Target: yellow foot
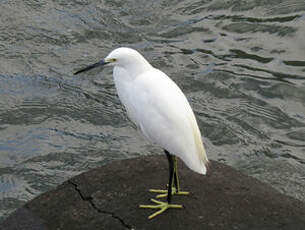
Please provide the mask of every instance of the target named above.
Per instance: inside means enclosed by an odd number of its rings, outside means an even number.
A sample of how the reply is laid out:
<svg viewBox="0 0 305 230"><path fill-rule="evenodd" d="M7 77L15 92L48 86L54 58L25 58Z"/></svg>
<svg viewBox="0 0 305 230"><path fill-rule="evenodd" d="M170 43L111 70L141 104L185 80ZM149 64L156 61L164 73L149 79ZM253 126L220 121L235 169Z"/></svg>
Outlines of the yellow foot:
<svg viewBox="0 0 305 230"><path fill-rule="evenodd" d="M150 190L149 188L149 192L158 193L162 193L158 195L157 194L156 198L162 198L167 197L168 193L168 190L151 189ZM183 191L177 191L175 187L172 187L172 195L189 195L189 192Z"/></svg>
<svg viewBox="0 0 305 230"><path fill-rule="evenodd" d="M160 209L160 210L154 213L147 218L150 219L151 219L167 210L169 208L182 208L182 205L173 204L169 204L166 202L159 201L154 199L151 199L152 202L156 203L156 205L141 205L138 207L142 208L159 209Z"/></svg>

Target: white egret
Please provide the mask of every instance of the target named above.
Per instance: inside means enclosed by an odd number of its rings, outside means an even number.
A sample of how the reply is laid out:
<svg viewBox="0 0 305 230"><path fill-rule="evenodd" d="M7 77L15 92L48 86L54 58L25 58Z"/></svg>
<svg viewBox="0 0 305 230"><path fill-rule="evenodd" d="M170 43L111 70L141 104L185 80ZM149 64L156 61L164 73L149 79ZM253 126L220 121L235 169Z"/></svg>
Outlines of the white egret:
<svg viewBox="0 0 305 230"><path fill-rule="evenodd" d="M206 174L208 159L202 141L200 132L193 112L185 96L180 89L166 74L150 65L144 57L135 50L128 48L117 48L110 53L106 58L96 63L78 71L75 74L83 72L99 66L110 65L114 65L113 75L116 89L119 97L126 109L128 115L132 122L134 122L148 140L164 149L168 160L170 173L168 186L167 190L159 190L151 189L150 192L164 193L157 196L158 198L167 196L167 202L151 199L156 205L140 205L141 208L146 208L161 209L149 216L149 220L170 208L182 208L182 205L171 204L171 195L186 195L189 193L180 191L178 176L176 156L180 158L189 168L198 173L202 174Z"/></svg>

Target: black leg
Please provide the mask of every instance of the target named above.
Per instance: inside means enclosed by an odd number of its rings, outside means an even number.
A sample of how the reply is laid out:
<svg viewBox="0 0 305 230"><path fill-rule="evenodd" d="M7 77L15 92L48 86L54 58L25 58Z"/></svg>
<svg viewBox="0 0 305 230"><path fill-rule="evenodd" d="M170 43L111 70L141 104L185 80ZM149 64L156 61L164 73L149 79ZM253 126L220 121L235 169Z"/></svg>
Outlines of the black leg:
<svg viewBox="0 0 305 230"><path fill-rule="evenodd" d="M174 179L173 177L174 183L174 185L177 191L179 190L179 186L178 177L175 167L174 170L173 175ZM166 150L164 150L165 153L167 157L169 165L171 164L171 160L173 164L175 163L173 162L174 160L173 158L175 157L173 156ZM177 161L176 158L175 161Z"/></svg>
<svg viewBox="0 0 305 230"><path fill-rule="evenodd" d="M172 190L172 186L174 174L174 162L173 157L168 151L164 150L166 154L168 160L169 166L169 176L168 193L167 200L169 204L171 202Z"/></svg>
<svg viewBox="0 0 305 230"><path fill-rule="evenodd" d="M178 193L180 188L179 187L178 175L177 168L177 159L175 156L174 163L174 185L176 189L176 190Z"/></svg>

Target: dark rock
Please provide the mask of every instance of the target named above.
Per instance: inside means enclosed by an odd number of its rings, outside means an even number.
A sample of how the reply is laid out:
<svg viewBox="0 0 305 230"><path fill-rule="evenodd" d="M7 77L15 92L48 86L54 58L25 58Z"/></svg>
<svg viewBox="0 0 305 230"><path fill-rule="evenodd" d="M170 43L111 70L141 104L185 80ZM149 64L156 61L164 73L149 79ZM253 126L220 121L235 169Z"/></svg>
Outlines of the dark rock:
<svg viewBox="0 0 305 230"><path fill-rule="evenodd" d="M85 230L102 229L192 229L219 230L223 229L262 230L305 230L305 205L296 199L281 194L266 184L242 174L228 166L213 161L210 166L208 176L203 176L195 173L187 168L180 161L179 168L179 174L182 189L192 193L188 196L173 196L173 203L183 204L184 209L170 209L151 220L146 219L154 210L137 208L139 204L151 204L150 199L155 195L148 192L148 188L165 188L168 181L168 170L166 157L161 156L151 156L134 159L116 161L104 166L79 175L62 184L55 189L39 196L11 215L1 224L0 229L17 230L50 229L59 230L80 229Z"/></svg>

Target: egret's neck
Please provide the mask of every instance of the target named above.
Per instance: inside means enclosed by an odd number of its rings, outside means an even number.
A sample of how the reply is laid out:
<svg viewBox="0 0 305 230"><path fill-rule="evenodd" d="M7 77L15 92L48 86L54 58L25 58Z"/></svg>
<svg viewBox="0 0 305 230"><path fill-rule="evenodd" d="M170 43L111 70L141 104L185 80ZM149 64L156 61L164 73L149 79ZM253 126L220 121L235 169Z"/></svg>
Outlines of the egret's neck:
<svg viewBox="0 0 305 230"><path fill-rule="evenodd" d="M132 59L130 61L122 63L123 64L116 66L122 68L128 73L129 77L134 78L147 71L153 68L145 59L141 57L142 58Z"/></svg>

